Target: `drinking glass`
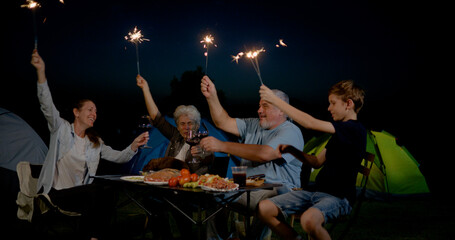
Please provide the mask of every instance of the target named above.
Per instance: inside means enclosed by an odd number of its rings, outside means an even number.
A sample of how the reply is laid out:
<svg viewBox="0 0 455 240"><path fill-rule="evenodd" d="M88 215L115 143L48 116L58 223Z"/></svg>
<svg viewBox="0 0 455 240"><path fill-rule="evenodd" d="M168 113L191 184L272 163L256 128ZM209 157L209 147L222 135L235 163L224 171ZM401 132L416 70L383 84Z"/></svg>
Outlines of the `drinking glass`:
<svg viewBox="0 0 455 240"><path fill-rule="evenodd" d="M199 145L199 144L201 140L202 139L208 136L208 131L202 131L194 130L190 130L185 140L191 147ZM201 161L201 156L202 158L204 154L204 150L202 148L202 153L198 156L192 156L192 160L189 162L187 163L191 165L191 169L198 169Z"/></svg>
<svg viewBox="0 0 455 240"><path fill-rule="evenodd" d="M139 122L138 128L143 129L147 131L151 130L153 128L153 124L152 126L150 116L146 115L142 115ZM141 148L152 148L150 145L149 147L147 142L146 144L140 147Z"/></svg>
<svg viewBox="0 0 455 240"><path fill-rule="evenodd" d="M246 174L247 166L233 166L235 167L231 167L233 176L234 182L235 183L239 184L239 187L245 187L246 185Z"/></svg>

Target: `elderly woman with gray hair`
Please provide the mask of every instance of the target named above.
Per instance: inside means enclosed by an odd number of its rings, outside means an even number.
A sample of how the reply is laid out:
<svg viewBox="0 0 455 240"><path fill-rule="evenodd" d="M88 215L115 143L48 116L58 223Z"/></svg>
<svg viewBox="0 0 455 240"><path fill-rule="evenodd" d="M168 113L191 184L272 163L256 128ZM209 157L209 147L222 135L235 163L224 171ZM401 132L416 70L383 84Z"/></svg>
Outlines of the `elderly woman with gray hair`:
<svg viewBox="0 0 455 240"><path fill-rule="evenodd" d="M136 80L138 86L142 89L147 109L153 125L170 141L165 153L166 161L171 161L180 160L176 163L181 163L180 166L187 168L193 173L197 173L199 175L207 173L211 166L214 158L213 153L201 151L200 147L197 146L191 147L185 140L191 130L198 130L200 126L201 117L199 112L195 106L191 105L181 105L176 108L173 116L177 127L167 122L160 112L151 94L147 81L142 76L137 75ZM193 156L200 158L200 162L196 164L192 163ZM180 164L172 164L175 166Z"/></svg>

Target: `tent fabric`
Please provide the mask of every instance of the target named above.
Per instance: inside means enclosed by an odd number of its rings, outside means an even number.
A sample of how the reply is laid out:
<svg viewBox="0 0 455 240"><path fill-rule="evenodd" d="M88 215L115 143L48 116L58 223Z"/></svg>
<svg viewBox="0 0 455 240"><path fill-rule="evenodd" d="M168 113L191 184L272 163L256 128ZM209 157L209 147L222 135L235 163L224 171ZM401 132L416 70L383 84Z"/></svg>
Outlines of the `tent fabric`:
<svg viewBox="0 0 455 240"><path fill-rule="evenodd" d="M368 131L367 138L367 146L366 151L375 154L375 161L370 174L367 186L367 197L378 198L393 196L405 196L423 194L429 193L429 189L425 179L419 169L419 164L406 148L398 145L394 136L387 132ZM304 148L304 152L316 155L323 150L331 136L330 134L325 134L318 137L315 137L308 142ZM320 169L315 169L310 176L310 181L314 181ZM360 174L357 179L357 186L359 186L361 179Z"/></svg>
<svg viewBox="0 0 455 240"><path fill-rule="evenodd" d="M396 144L395 137L385 132L373 132L377 143L378 149L384 165L387 184L387 192L393 195L402 194L411 194L428 193L429 190L424 177L421 173L413 157L410 157L409 152Z"/></svg>
<svg viewBox="0 0 455 240"><path fill-rule="evenodd" d="M35 164L41 164L43 163L48 150L46 145L35 131L21 118L17 115L5 109L0 108L0 166L9 170L16 171L16 165L21 161L26 161Z"/></svg>
<svg viewBox="0 0 455 240"><path fill-rule="evenodd" d="M18 176L16 170L18 163L22 161L26 161L35 164L42 164L48 151L48 149L46 145L30 125L17 115L5 109L0 107L0 191L2 195L0 199L0 222L5 223L17 217L17 206L16 201L18 193L20 189Z"/></svg>
<svg viewBox="0 0 455 240"><path fill-rule="evenodd" d="M149 132L149 140L146 146L150 146L152 148L141 148L137 154L125 165L127 172L131 174L138 174L149 161L156 158L164 157L165 152L169 142L167 138L163 136L157 128L152 128ZM212 125L210 122L205 119L201 119L201 126L206 126L210 136L212 136L222 141L229 141L228 136L221 130ZM230 157L227 170L226 177L232 178L231 167L236 165L236 161L239 161L233 156L229 156L225 153L215 152L215 157ZM174 126L176 126L174 119L167 116L165 116L165 119Z"/></svg>

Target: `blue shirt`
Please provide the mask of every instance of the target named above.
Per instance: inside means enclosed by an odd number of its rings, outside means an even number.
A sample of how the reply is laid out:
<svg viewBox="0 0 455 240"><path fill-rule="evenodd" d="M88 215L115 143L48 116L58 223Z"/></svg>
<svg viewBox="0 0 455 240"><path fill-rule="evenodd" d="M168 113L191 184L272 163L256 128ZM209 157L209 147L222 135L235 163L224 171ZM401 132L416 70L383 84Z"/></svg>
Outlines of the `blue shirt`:
<svg viewBox="0 0 455 240"><path fill-rule="evenodd" d="M304 143L302 134L299 128L287 120L275 128L268 130L260 127L258 118L251 118L241 119L237 118L236 120L239 133L239 143L252 144L267 145L275 149L281 144L286 144L291 145L298 149L303 149ZM293 188L297 188L300 187L300 173L302 163L290 154L283 154L282 158L273 160L265 163L261 163L250 161L246 159L242 159L242 165L248 166L247 172L247 176L259 174L265 174L265 181L271 183L279 183L283 184L283 188L279 189L279 193L283 193L289 191Z"/></svg>

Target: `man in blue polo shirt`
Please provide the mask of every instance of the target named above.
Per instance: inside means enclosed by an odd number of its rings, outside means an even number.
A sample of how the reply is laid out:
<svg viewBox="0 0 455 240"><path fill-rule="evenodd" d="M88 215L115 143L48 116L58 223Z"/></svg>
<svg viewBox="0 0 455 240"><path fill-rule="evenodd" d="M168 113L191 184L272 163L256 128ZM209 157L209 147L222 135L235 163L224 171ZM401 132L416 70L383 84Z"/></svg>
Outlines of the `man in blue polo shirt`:
<svg viewBox="0 0 455 240"><path fill-rule="evenodd" d="M201 81L201 88L202 94L206 97L209 107L212 119L216 126L221 129L238 137L240 142L223 142L215 138L211 137L204 138L200 144L202 148L208 151L228 153L242 158L241 165L248 166L247 175L265 174L265 182L278 183L284 185L278 189L256 191L251 193L250 209L255 211L259 201L287 192L296 187L300 187L300 178L301 162L291 155L287 154L279 155L276 150L279 144L288 144L293 146L298 149L303 149L304 142L300 129L295 125L287 120L287 115L277 108L265 101L260 99L258 113L259 118L249 118L243 119L230 117L220 103L217 95L215 86L211 80L205 75ZM283 100L288 101L287 95L280 90L274 90L274 93ZM241 195L237 203L246 207L246 197Z"/></svg>

